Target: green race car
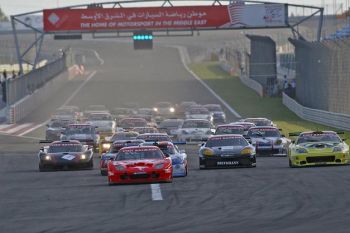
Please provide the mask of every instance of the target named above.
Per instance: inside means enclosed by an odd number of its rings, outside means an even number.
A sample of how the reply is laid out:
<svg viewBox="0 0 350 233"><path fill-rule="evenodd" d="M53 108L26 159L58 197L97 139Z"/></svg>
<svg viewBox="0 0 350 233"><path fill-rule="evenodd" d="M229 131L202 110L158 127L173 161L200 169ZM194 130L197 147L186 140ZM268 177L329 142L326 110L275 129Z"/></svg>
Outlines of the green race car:
<svg viewBox="0 0 350 233"><path fill-rule="evenodd" d="M297 136L297 140L293 141L290 145L288 150L289 164L290 167L303 167L308 166L331 165L343 165L348 164L350 159L349 154L349 146L340 138L336 132L332 131L319 131L315 132L292 133L288 136Z"/></svg>

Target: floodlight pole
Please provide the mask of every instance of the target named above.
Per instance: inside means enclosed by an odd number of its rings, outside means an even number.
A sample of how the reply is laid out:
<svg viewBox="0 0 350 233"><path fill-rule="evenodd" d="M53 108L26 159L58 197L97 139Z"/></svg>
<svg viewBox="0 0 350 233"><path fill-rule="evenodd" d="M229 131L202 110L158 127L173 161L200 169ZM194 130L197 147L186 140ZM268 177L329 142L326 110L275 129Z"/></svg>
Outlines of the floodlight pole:
<svg viewBox="0 0 350 233"><path fill-rule="evenodd" d="M320 41L321 40L321 36L323 24L324 10L324 8L320 8L319 24L317 34L317 41Z"/></svg>

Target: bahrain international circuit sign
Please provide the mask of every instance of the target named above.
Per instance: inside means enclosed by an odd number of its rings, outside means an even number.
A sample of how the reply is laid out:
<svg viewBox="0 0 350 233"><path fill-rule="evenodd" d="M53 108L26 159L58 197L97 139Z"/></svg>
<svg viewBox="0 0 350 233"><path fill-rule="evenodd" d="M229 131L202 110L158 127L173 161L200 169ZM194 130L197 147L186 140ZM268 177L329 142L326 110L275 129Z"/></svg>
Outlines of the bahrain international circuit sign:
<svg viewBox="0 0 350 233"><path fill-rule="evenodd" d="M286 4L246 4L238 2L230 5L212 6L180 6L166 7L112 8L62 9L47 9L43 11L44 15L44 31L48 33L63 32L93 32L145 30L204 30L227 29L272 28L288 26L288 8Z"/></svg>

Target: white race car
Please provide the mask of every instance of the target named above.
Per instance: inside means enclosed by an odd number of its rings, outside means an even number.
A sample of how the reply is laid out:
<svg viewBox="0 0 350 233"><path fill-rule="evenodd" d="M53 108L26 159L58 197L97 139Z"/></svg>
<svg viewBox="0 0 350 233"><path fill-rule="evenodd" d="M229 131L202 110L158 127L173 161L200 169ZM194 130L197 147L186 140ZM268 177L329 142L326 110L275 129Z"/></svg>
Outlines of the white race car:
<svg viewBox="0 0 350 233"><path fill-rule="evenodd" d="M178 131L177 135L177 139L180 141L204 141L208 139L213 133L213 128L211 123L209 120L201 119L189 119L185 120L182 126Z"/></svg>
<svg viewBox="0 0 350 233"><path fill-rule="evenodd" d="M281 134L278 128L269 126L262 126L258 127L254 127L250 128L246 137L255 148L257 156L287 156L288 147L291 141Z"/></svg>
<svg viewBox="0 0 350 233"><path fill-rule="evenodd" d="M206 108L202 107L191 108L186 114L186 119L201 119L208 120L208 121L212 122L213 118L211 113Z"/></svg>

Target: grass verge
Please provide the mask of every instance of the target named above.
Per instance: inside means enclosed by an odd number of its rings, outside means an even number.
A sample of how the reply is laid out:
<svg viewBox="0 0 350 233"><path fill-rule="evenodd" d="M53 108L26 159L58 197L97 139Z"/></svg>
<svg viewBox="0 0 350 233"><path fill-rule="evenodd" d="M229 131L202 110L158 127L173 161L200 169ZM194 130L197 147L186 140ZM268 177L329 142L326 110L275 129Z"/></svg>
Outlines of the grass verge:
<svg viewBox="0 0 350 233"><path fill-rule="evenodd" d="M291 132L307 131L312 130L336 130L336 129L304 120L300 118L283 105L281 97L267 97L261 98L252 90L241 83L238 77L232 77L221 69L218 63L214 62L205 62L207 63L191 64L189 67L231 106L243 117L265 117L274 121L278 126L278 127L283 129L283 133L286 135ZM345 132L344 138L350 138L350 132Z"/></svg>

